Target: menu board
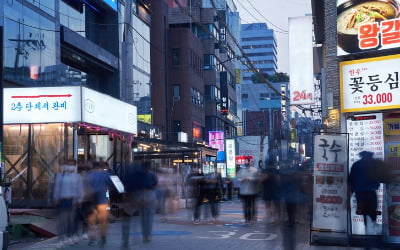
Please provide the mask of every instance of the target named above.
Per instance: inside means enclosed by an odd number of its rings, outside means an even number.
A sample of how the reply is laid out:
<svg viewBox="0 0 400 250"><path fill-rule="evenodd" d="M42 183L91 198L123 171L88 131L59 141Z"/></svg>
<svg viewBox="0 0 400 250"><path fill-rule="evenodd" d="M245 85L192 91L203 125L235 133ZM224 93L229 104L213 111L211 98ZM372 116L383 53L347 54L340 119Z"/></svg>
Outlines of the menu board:
<svg viewBox="0 0 400 250"><path fill-rule="evenodd" d="M386 189L386 206L384 215L384 219L386 227L383 228L385 239L387 243L400 243L400 180L398 176L393 182L387 184ZM386 144L386 160L389 165L394 167L392 174L394 175L399 173L400 153L400 142L391 142Z"/></svg>
<svg viewBox="0 0 400 250"><path fill-rule="evenodd" d="M314 139L314 181L313 204L313 229L319 229L340 232L347 232L347 203L346 205L347 197L346 187L347 179L347 136L341 135L317 135Z"/></svg>
<svg viewBox="0 0 400 250"><path fill-rule="evenodd" d="M354 162L360 159L359 154L362 151L369 151L374 152L374 158L380 159L384 160L384 147L383 124L382 113L373 113L375 114L358 115L354 116L347 120L347 130L349 134L349 173ZM380 235L382 230L382 215L378 215L376 221L379 227L369 228L365 228L364 219L362 215L356 215L357 204L354 192L350 199L351 221L352 234L361 235ZM383 200L383 186L382 183L377 191L378 205L378 210L382 214Z"/></svg>

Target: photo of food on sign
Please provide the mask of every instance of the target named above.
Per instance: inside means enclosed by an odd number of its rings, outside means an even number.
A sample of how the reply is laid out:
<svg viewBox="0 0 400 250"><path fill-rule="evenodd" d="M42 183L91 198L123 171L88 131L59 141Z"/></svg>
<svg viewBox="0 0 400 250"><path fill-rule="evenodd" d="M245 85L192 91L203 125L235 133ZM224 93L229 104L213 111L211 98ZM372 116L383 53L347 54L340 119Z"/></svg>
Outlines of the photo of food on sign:
<svg viewBox="0 0 400 250"><path fill-rule="evenodd" d="M400 47L400 2L397 0L337 0L337 22L338 44L337 54L340 56L349 54L375 50L379 50Z"/></svg>

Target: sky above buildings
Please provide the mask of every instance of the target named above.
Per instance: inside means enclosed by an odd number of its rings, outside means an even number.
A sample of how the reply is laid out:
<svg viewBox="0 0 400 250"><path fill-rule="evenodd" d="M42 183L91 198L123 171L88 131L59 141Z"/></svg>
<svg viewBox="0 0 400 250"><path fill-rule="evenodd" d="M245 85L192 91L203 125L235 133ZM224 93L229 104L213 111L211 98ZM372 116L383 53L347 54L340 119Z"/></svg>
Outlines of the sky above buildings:
<svg viewBox="0 0 400 250"><path fill-rule="evenodd" d="M288 21L289 17L294 17L303 16L307 14L311 14L311 0L234 0L240 16L242 24L261 22L266 23L270 29L274 29L277 40L278 62L278 72L290 73L289 62L288 41L289 37L288 32Z"/></svg>

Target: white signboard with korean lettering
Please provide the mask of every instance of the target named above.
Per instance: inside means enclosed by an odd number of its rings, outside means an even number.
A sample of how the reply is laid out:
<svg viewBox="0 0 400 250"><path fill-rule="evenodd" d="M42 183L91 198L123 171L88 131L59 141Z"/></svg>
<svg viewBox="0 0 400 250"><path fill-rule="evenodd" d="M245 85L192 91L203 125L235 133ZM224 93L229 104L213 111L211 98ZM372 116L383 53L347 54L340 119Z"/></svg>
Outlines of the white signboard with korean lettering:
<svg viewBox="0 0 400 250"><path fill-rule="evenodd" d="M368 51L391 49L400 47L400 19L398 16L398 10L400 2L398 0L388 1L375 0L363 1L359 1L337 0L337 45L337 55L339 56Z"/></svg>
<svg viewBox="0 0 400 250"><path fill-rule="evenodd" d="M347 136L343 135L317 135L314 139L314 181L313 204L313 220L312 225L313 229L326 230L337 232L347 232L347 144Z"/></svg>
<svg viewBox="0 0 400 250"><path fill-rule="evenodd" d="M382 113L372 113L374 114L356 115L347 120L347 131L349 134L349 173L354 162L360 159L359 153L363 151L369 151L374 152L374 158L384 159L384 142ZM381 233L382 225L382 214L378 215L376 221L378 225L373 230L367 231L364 224L364 219L362 215L356 214L357 206L355 195L353 193L350 198L351 224L352 230L352 234L363 235L367 234L372 235L378 235ZM383 201L383 187L382 183L377 191L378 203L378 209L379 213L382 213Z"/></svg>
<svg viewBox="0 0 400 250"><path fill-rule="evenodd" d="M391 109L400 108L400 100L399 75L400 55L389 56L373 58L342 62L340 64L340 76L341 98L341 112L349 112Z"/></svg>
<svg viewBox="0 0 400 250"><path fill-rule="evenodd" d="M138 133L137 132L137 110L135 106L128 104L110 96L105 94L100 93L90 89L82 87L82 117L83 121L94 124L134 134Z"/></svg>
<svg viewBox="0 0 400 250"><path fill-rule="evenodd" d="M49 87L27 88L4 88L4 124L36 123L77 122L85 122L100 126L134 134L137 134L137 108L133 105L121 101L115 98L84 87L76 86L70 86L66 87Z"/></svg>
<svg viewBox="0 0 400 250"><path fill-rule="evenodd" d="M235 178L236 176L236 164L235 159L236 155L235 146L235 140L233 139L226 139L226 160L227 170L227 174L229 178Z"/></svg>
<svg viewBox="0 0 400 250"><path fill-rule="evenodd" d="M4 88L4 111L3 115L4 120L4 124L35 123L70 122L77 122L81 121L81 111L80 113L81 102L80 87L42 87L38 88Z"/></svg>
<svg viewBox="0 0 400 250"><path fill-rule="evenodd" d="M315 102L315 92L313 66L313 50L312 43L313 45L312 22L312 16L302 16L298 17L289 17L289 50L290 82L290 104L311 104Z"/></svg>

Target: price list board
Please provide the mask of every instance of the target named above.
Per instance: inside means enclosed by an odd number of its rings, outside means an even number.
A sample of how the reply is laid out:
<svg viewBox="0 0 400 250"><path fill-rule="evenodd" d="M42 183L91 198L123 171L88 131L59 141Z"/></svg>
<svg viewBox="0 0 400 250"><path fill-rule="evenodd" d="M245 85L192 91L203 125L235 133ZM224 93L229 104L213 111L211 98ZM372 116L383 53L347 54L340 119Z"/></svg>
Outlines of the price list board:
<svg viewBox="0 0 400 250"><path fill-rule="evenodd" d="M351 171L351 167L355 161L359 160L360 158L358 154L362 151L369 151L374 152L374 158L384 159L384 145L383 122L383 117L381 113L373 113L375 114L361 115L356 115L347 120L347 131L349 134L349 171ZM357 215L356 212L357 205L355 195L353 193L350 199L352 234L359 235L377 235L381 234L382 226L382 215L378 215L377 220L378 227L365 229L364 219L362 215ZM378 210L382 214L383 202L383 186L382 183L377 191L378 203Z"/></svg>

